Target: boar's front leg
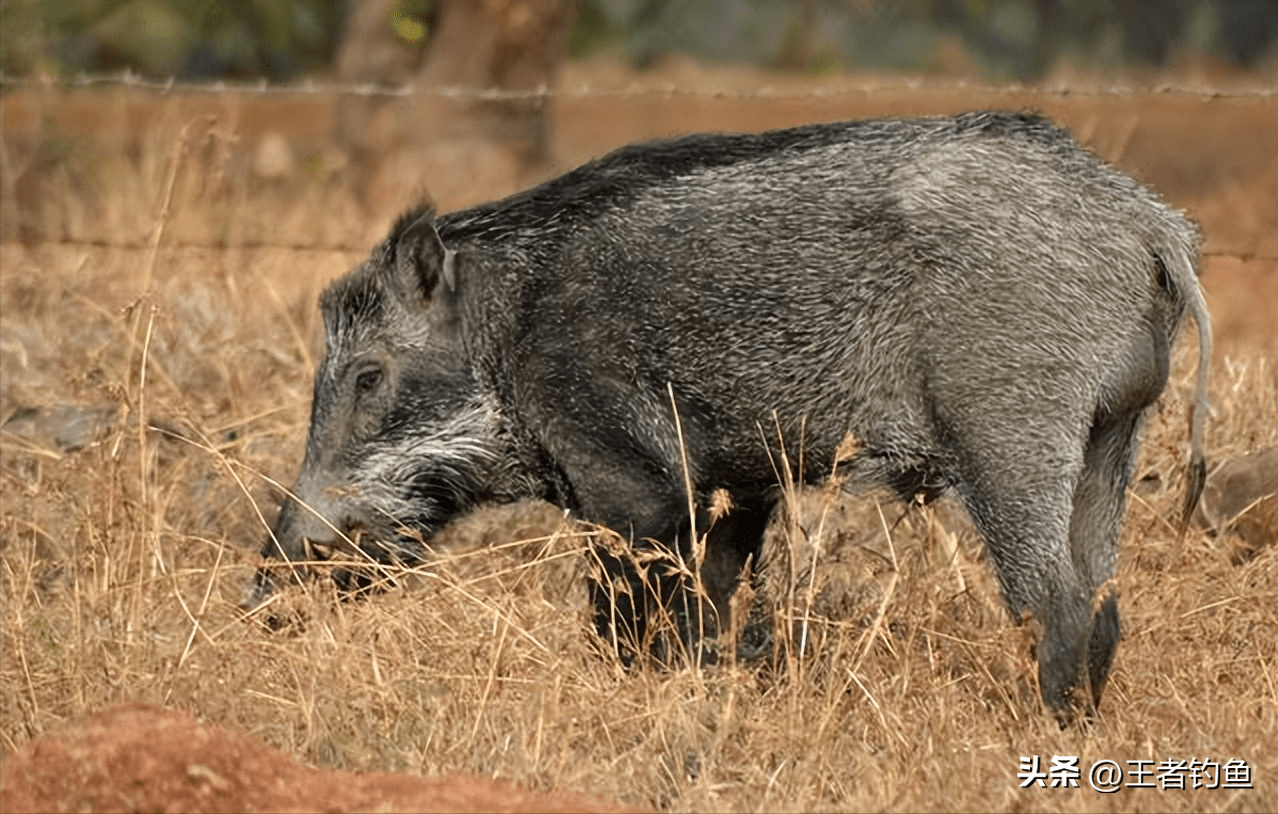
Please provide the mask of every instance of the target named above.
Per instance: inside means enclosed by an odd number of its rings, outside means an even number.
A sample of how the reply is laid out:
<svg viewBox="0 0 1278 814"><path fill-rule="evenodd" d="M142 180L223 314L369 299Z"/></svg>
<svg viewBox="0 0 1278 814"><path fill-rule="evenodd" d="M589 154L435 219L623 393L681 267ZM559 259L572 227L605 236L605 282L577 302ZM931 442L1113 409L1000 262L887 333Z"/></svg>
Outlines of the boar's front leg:
<svg viewBox="0 0 1278 814"><path fill-rule="evenodd" d="M739 505L716 522L704 508L697 509L697 534L704 537L704 552L699 569L692 543L691 525L685 517L666 526L661 532L625 539L625 547L598 545L596 555L600 568L590 583L597 633L628 663L648 652L659 662L669 664L684 654L689 661L706 665L717 662L723 648L735 645L723 639L731 628L730 601L747 563L757 563L772 506L761 501L755 505ZM669 635L673 626L678 644Z"/></svg>
<svg viewBox="0 0 1278 814"><path fill-rule="evenodd" d="M705 535L705 551L698 573L686 500L679 486L635 465L604 469L596 458L589 477L577 479L587 487L575 489L582 517L615 530L622 539L596 545L597 572L592 576L590 587L597 632L628 664L642 654L651 654L658 662L671 663L681 651L693 662L707 664L717 660L721 634L729 630L729 602L746 561L757 561L772 505L762 498L744 500L713 524L704 500L697 500L696 527L698 536Z"/></svg>
<svg viewBox="0 0 1278 814"><path fill-rule="evenodd" d="M700 627L706 640L717 638L722 647L736 647L736 642L723 639L734 628L731 613L731 599L748 565L753 570L758 567L763 547L764 535L775 505L775 499L762 495L750 496L733 494L733 504L726 514L715 519L704 509L698 513L697 530L705 535L704 557L700 569L701 585L710 601L708 606L703 602L689 607L688 618L696 619L690 611L701 611ZM707 655L712 660L719 654L703 640L703 664Z"/></svg>

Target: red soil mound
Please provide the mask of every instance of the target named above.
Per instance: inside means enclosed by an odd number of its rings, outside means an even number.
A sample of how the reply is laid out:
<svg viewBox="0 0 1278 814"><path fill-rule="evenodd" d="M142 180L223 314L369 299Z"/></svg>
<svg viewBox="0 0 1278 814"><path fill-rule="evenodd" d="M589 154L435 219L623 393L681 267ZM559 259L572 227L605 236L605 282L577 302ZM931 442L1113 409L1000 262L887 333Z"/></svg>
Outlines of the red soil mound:
<svg viewBox="0 0 1278 814"><path fill-rule="evenodd" d="M563 812L622 811L616 804L579 795L530 793L511 784L482 778L454 776L428 778L388 773L361 774L313 769L253 738L196 721L188 713L136 704L113 708L33 742L5 757L0 773L0 811L102 812L107 811L197 812L235 811L418 812Z"/></svg>

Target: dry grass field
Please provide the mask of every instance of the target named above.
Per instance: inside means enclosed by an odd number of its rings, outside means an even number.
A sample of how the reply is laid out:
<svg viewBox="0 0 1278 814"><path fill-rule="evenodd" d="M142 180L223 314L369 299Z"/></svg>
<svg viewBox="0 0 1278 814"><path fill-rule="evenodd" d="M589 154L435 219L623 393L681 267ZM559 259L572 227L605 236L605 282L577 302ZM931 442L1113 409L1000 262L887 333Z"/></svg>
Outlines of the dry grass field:
<svg viewBox="0 0 1278 814"><path fill-rule="evenodd" d="M430 191L444 209L498 196L630 140L700 129L759 129L821 119L1029 106L1054 116L1105 158L1154 186L1204 226L1204 287L1217 324L1208 460L1278 448L1278 97L1142 92L1119 94L1015 92L947 83L842 91L837 84L672 65L650 82L696 92L571 95L552 101L555 135L552 166L495 172L491 150L455 144L392 166L360 190L323 142L333 98L23 89L4 96L3 242L0 246L0 747L7 753L107 705L137 700L249 733L315 767L433 775L459 772L513 781L530 790L590 793L644 810L1278 811L1278 510L1261 500L1228 529L1196 524L1178 545L1173 525L1182 495L1195 340L1182 336L1170 385L1148 422L1127 514L1117 583L1125 628L1105 702L1094 725L1060 729L1038 702L1032 624L1018 625L1004 611L975 535L954 506L906 507L881 497L804 493L769 534L777 565L764 597L793 646L772 664L629 672L596 648L586 608L586 533L540 503L481 511L444 531L437 559L366 600L340 602L326 580L284 593L269 611L286 620L278 630L236 608L281 493L299 467L320 332L316 302L321 287L355 263L417 191ZM1088 769L1102 759L1157 769L1165 761L1246 761L1249 788L1132 788L1102 794L1089 786ZM1019 787L1023 756L1080 758L1079 788ZM610 66L572 67L561 87L629 80ZM264 144L281 136L292 149L278 169L262 168Z"/></svg>

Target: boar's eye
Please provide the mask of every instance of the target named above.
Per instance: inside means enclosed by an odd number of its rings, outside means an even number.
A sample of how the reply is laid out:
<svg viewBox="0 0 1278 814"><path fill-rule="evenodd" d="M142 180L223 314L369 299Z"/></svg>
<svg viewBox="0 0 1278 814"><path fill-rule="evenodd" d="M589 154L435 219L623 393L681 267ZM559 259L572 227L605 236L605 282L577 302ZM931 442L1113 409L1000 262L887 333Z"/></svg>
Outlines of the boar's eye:
<svg viewBox="0 0 1278 814"><path fill-rule="evenodd" d="M384 377L384 372L382 366L378 365L366 368L358 373L355 380L355 390L357 396L363 396L377 389L382 382Z"/></svg>

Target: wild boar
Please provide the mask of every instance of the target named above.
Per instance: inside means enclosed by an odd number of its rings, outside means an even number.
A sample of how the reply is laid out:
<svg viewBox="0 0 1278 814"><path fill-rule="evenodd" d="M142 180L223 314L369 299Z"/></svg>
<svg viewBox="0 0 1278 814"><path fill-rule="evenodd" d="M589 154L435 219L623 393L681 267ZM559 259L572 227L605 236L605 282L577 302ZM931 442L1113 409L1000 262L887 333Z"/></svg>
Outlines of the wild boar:
<svg viewBox="0 0 1278 814"><path fill-rule="evenodd" d="M316 377L307 450L294 493L282 506L264 556L297 562L350 538L380 562L416 562L441 526L482 502L542 497L616 532L633 547L672 551L688 568L642 570L625 554L600 545L602 572L592 585L599 633L629 658L642 646L654 610L672 611L691 655L727 627L728 599L745 564L756 556L778 496L777 451L804 449L800 482L818 483L836 469L851 484L887 486L907 501L955 493L985 541L1010 611L1033 613L1045 626L1038 652L1042 698L1060 716L1098 704L1120 634L1116 596L1096 594L1113 573L1139 426L1168 380L1170 350L1187 309L1197 323L1199 348L1187 511L1201 492L1210 329L1197 277L1197 228L1149 190L1079 147L1066 131L1033 114L978 112L952 117L828 123L750 135L695 135L629 146L508 199L436 218L429 206L407 212L364 264L330 285L321 298L327 349ZM267 563L258 574L252 602L269 594L280 569ZM732 511L711 524L710 496L722 489L731 497ZM699 565L707 607L695 602L692 572ZM841 440L856 438L856 453L835 461Z"/></svg>

